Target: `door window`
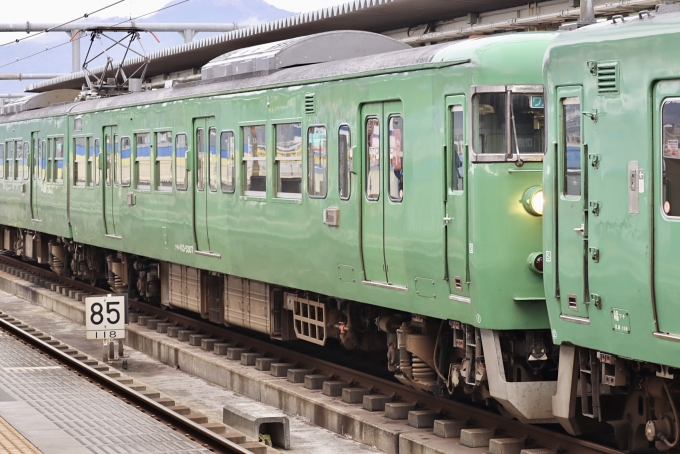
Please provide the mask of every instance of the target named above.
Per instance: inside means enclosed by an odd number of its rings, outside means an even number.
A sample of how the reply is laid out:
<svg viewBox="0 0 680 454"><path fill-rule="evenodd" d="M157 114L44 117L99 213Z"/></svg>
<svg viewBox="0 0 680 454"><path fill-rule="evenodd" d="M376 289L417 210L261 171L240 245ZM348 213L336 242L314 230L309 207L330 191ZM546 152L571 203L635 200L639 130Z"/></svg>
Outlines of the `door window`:
<svg viewBox="0 0 680 454"><path fill-rule="evenodd" d="M464 152L465 148L464 139L464 119L463 106L458 105L451 108L451 151L452 149L451 158L452 169L451 176L451 190L456 191L463 191L464 187L465 169L465 157Z"/></svg>
<svg viewBox="0 0 680 454"><path fill-rule="evenodd" d="M389 120L389 157L390 161L389 174L389 196L391 201L396 202L401 202L403 198L403 120L401 116L391 116Z"/></svg>
<svg viewBox="0 0 680 454"><path fill-rule="evenodd" d="M218 162L217 155L216 132L216 128L209 128L209 152L208 156L209 172L209 186L211 192L216 192L218 183Z"/></svg>
<svg viewBox="0 0 680 454"><path fill-rule="evenodd" d="M351 148L351 136L350 127L347 125L343 125L339 127L338 136L338 148L339 170L339 195L342 200L348 200L350 197L350 174L352 165Z"/></svg>
<svg viewBox="0 0 680 454"><path fill-rule="evenodd" d="M112 180L112 162L113 164L112 155L112 151L113 153L112 147L111 136L107 134L105 137L106 147L106 185L110 187Z"/></svg>
<svg viewBox="0 0 680 454"><path fill-rule="evenodd" d="M381 180L380 152L381 148L380 143L380 122L378 118L368 118L366 121L366 149L368 150L366 168L366 198L373 201L378 200L380 196Z"/></svg>
<svg viewBox="0 0 680 454"><path fill-rule="evenodd" d="M566 98L562 100L562 138L564 154L563 173L563 191L565 196L579 197L581 193L582 156L581 149L581 115L580 102L579 98Z"/></svg>
<svg viewBox="0 0 680 454"><path fill-rule="evenodd" d="M204 182L203 178L204 172L204 166L205 152L204 148L205 144L205 138L204 129L200 128L196 130L196 157L197 161L196 172L196 186L198 191L204 191Z"/></svg>
<svg viewBox="0 0 680 454"><path fill-rule="evenodd" d="M5 155L4 157L5 151L5 146L4 144L0 144L0 179L4 179L5 177Z"/></svg>
<svg viewBox="0 0 680 454"><path fill-rule="evenodd" d="M668 216L676 217L680 216L680 151L679 147L680 133L680 100L676 99L667 101L663 104L662 111L662 200L664 213Z"/></svg>

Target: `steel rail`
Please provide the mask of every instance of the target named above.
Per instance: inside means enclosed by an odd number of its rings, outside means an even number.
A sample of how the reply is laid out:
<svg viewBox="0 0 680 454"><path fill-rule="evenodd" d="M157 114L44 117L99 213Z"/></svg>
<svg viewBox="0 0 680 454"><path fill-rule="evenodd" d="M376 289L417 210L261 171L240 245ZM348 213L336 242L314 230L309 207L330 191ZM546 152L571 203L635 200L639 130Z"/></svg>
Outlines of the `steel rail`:
<svg viewBox="0 0 680 454"><path fill-rule="evenodd" d="M621 454L619 450L538 426L525 424L468 404L418 392L404 385L377 377L304 354L296 352L288 348L232 331L226 328L130 299L130 307L147 314L212 336L218 339L226 339L251 350L272 357L276 357L317 371L391 397L395 399L414 403L418 406L438 411L446 416L466 419L469 424L493 429L497 435L507 435L517 438L528 440L531 444L554 450L559 453L580 454L592 453ZM71 287L95 294L107 294L107 291L90 285L54 274L49 271L0 254L0 262L38 274L50 280L56 280Z"/></svg>

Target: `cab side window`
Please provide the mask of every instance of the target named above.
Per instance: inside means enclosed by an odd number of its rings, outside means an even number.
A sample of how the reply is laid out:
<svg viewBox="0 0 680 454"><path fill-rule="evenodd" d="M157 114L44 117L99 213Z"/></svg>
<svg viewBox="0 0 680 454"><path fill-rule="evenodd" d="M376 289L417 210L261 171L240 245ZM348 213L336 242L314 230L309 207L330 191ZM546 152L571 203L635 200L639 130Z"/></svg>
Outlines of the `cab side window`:
<svg viewBox="0 0 680 454"><path fill-rule="evenodd" d="M454 191L464 191L465 165L464 123L464 117L463 106L458 105L451 107L451 151L451 190Z"/></svg>
<svg viewBox="0 0 680 454"><path fill-rule="evenodd" d="M582 171L581 154L581 107L579 98L566 98L562 100L562 140L564 160L563 165L564 172L563 179L564 188L563 191L565 196L577 197L581 196L581 175Z"/></svg>
<svg viewBox="0 0 680 454"><path fill-rule="evenodd" d="M673 99L665 102L662 108L662 141L662 207L664 212L667 216L680 217L680 149L679 145L680 137L680 99Z"/></svg>
<svg viewBox="0 0 680 454"><path fill-rule="evenodd" d="M351 133L349 125L343 125L339 127L338 136L338 141L339 181L339 195L342 200L348 200L350 197L350 174L352 166Z"/></svg>

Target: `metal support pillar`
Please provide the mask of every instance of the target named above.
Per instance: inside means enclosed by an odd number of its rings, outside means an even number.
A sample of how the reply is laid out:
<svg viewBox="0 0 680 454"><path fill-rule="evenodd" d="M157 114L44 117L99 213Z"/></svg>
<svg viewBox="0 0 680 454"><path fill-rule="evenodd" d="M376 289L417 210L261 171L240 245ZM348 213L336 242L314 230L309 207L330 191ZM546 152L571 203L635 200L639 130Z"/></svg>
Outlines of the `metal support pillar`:
<svg viewBox="0 0 680 454"><path fill-rule="evenodd" d="M196 36L197 32L192 29L185 29L184 31L180 32L181 37L182 35L184 39L184 43L187 43L192 42L194 37Z"/></svg>

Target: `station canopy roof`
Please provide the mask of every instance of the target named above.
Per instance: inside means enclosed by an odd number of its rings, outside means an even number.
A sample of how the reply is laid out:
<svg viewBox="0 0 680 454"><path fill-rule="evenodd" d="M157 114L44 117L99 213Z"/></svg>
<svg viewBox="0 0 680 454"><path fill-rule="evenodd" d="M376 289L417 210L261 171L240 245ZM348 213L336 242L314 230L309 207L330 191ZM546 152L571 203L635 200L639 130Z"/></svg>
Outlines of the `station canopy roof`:
<svg viewBox="0 0 680 454"><path fill-rule="evenodd" d="M149 55L151 62L147 71L146 78L201 67L218 56L237 49L318 33L337 30L358 30L378 33L403 28L464 16L470 13L480 13L519 6L526 5L526 0L358 0L351 2L260 24L154 52ZM57 78L29 85L25 90L31 92L42 92L60 89L79 89L85 82L85 72L76 72ZM140 56L124 61L123 69L129 74L144 61ZM93 73L97 74L104 70L103 66L98 68L91 68Z"/></svg>

